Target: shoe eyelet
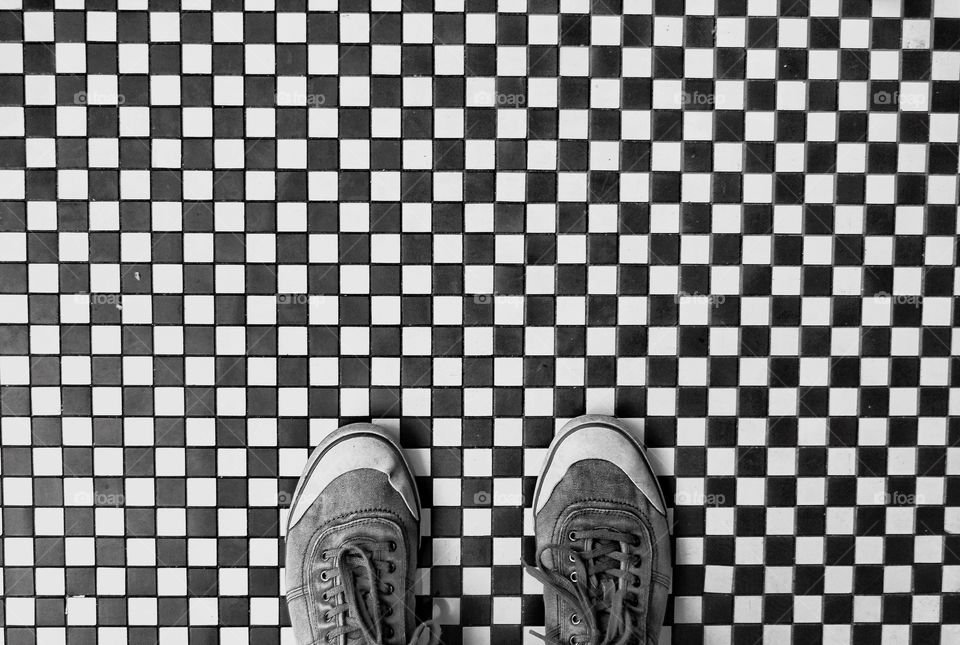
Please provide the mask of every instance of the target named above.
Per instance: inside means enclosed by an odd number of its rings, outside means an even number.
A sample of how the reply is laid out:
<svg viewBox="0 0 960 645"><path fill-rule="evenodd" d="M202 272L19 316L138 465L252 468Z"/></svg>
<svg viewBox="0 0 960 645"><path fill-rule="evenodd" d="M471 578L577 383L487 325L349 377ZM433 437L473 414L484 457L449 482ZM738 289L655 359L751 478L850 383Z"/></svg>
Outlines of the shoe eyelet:
<svg viewBox="0 0 960 645"><path fill-rule="evenodd" d="M323 622L330 622L330 618L329 614L330 613L325 611L323 615Z"/></svg>
<svg viewBox="0 0 960 645"><path fill-rule="evenodd" d="M324 561L328 561L329 559L329 554L327 551L323 551L321 554L321 559Z"/></svg>
<svg viewBox="0 0 960 645"><path fill-rule="evenodd" d="M385 631L386 635L388 638L393 637L394 633L395 633L392 627L388 626L387 626Z"/></svg>
<svg viewBox="0 0 960 645"><path fill-rule="evenodd" d="M321 599L325 602L329 600L329 597L326 591L321 594Z"/></svg>
<svg viewBox="0 0 960 645"><path fill-rule="evenodd" d="M396 566L391 562L390 564L389 562L388 571L390 573L392 573L396 571Z"/></svg>
<svg viewBox="0 0 960 645"><path fill-rule="evenodd" d="M393 584L389 583L387 583L387 588L386 592L387 594L391 594L394 592L394 588Z"/></svg>
<svg viewBox="0 0 960 645"><path fill-rule="evenodd" d="M578 575L576 571L572 571L569 576L570 580L575 583L579 582L578 581Z"/></svg>
<svg viewBox="0 0 960 645"><path fill-rule="evenodd" d="M576 562L576 560L573 554L568 554L568 558L569 562L574 563Z"/></svg>
<svg viewBox="0 0 960 645"><path fill-rule="evenodd" d="M385 613L385 616L389 616L393 615L394 612L393 607L388 607Z"/></svg>
<svg viewBox="0 0 960 645"><path fill-rule="evenodd" d="M570 645L580 645L580 643L578 639L577 639L575 635L571 635L569 641Z"/></svg>
<svg viewBox="0 0 960 645"><path fill-rule="evenodd" d="M570 616L570 620L571 624L575 625L579 625L582 621L578 614L573 612Z"/></svg>
<svg viewBox="0 0 960 645"><path fill-rule="evenodd" d="M392 551L396 551L397 547L397 546L396 542L390 540L389 545L389 551L394 552Z"/></svg>
<svg viewBox="0 0 960 645"><path fill-rule="evenodd" d="M576 531L571 530L568 535L570 541L577 541L577 536Z"/></svg>
<svg viewBox="0 0 960 645"><path fill-rule="evenodd" d="M325 582L329 580L329 576L326 570L322 570L320 574L320 579Z"/></svg>

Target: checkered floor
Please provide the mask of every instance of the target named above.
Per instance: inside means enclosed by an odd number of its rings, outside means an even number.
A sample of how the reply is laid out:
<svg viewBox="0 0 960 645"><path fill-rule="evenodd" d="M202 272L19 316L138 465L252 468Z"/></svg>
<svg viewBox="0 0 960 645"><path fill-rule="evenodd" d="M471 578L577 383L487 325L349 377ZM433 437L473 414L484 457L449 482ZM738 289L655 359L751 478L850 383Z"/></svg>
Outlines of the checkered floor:
<svg viewBox="0 0 960 645"><path fill-rule="evenodd" d="M960 640L960 447L960 379L956 258L960 76L960 4L951 0L353 0L282 0L182 0L67 0L0 0L0 464L2 468L2 637L4 645L292 643L282 590L282 520L308 449L345 420L372 419L400 431L426 506L418 613L439 617L446 645L538 643L526 630L544 623L538 586L518 565L532 554L530 496L541 459L558 423L581 413L613 413L640 425L671 505L676 567L662 643L957 644Z"/></svg>

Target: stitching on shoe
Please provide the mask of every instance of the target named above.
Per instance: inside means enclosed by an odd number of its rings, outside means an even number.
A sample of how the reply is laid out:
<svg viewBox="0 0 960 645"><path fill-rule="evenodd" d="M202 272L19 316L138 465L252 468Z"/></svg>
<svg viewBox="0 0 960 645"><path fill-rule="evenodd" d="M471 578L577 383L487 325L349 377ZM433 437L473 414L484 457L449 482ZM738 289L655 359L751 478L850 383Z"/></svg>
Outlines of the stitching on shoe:
<svg viewBox="0 0 960 645"><path fill-rule="evenodd" d="M668 577L656 571L651 571L651 577L653 581L659 583L666 588L669 589L671 579Z"/></svg>
<svg viewBox="0 0 960 645"><path fill-rule="evenodd" d="M299 586L295 588L288 591L286 595L287 600L294 600L307 595L307 591L306 586Z"/></svg>

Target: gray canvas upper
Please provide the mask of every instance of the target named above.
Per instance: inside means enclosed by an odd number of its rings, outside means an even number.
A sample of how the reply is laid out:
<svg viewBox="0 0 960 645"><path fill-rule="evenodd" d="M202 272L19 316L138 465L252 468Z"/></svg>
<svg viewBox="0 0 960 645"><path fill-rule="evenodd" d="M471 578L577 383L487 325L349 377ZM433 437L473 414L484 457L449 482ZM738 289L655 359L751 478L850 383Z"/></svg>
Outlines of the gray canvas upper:
<svg viewBox="0 0 960 645"><path fill-rule="evenodd" d="M286 593L291 622L298 645L344 645L348 643L398 645L418 640L426 633L417 628L413 610L417 552L419 537L417 501L411 511L409 499L416 500L414 481L398 449L376 427L356 425L340 429L318 447L307 467L292 504L286 542ZM353 452L354 459L327 459L334 449L369 447L371 440L379 443L378 450L364 450L362 455ZM322 487L311 487L313 477L325 483ZM386 454L394 460L384 468Z"/></svg>
<svg viewBox="0 0 960 645"><path fill-rule="evenodd" d="M542 498L535 499L535 527L539 569L531 572L544 583L546 637L549 643L627 644L653 645L657 644L671 581L669 534L663 498L644 458L636 459L639 444L628 435L621 435L620 424L606 426L614 431L605 438L608 458L597 458L596 446L589 450L583 442L596 439L596 433L580 432L573 421L554 440L541 481L555 481L554 486L537 489ZM601 421L594 417L579 422L579 429L594 427ZM569 458L550 459L567 450ZM642 468L648 472L631 472Z"/></svg>

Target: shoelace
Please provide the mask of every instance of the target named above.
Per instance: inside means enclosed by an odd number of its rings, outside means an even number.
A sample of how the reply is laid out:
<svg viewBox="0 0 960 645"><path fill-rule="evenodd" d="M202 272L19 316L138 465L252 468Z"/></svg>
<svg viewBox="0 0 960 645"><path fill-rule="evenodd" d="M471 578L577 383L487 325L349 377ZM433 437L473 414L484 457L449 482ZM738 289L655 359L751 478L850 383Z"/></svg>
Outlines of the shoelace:
<svg viewBox="0 0 960 645"><path fill-rule="evenodd" d="M604 528L601 529L570 531L570 543L585 540L585 549L576 549L567 544L548 544L537 552L537 566L525 565L525 569L535 578L561 596L574 610L569 619L573 625L585 624L589 640L583 641L572 637L569 643L560 641L553 635L532 633L551 645L624 645L629 642L641 611L638 603L640 589L634 584L640 580L634 570L641 561L636 548L640 542L639 536ZM543 562L543 554L548 551L553 554L554 566L546 567ZM563 575L561 565L568 563L573 565L569 575Z"/></svg>
<svg viewBox="0 0 960 645"><path fill-rule="evenodd" d="M396 542L385 542L365 542L361 545L353 543L345 544L336 549L323 552L321 560L326 563L332 561L332 566L320 568L319 575L323 581L334 580L334 585L323 593L323 600L332 602L333 608L324 613L324 621L337 623L337 616L344 615L343 623L328 631L324 637L325 642L330 643L340 636L345 635L348 641L354 640L365 645L384 645L384 639L394 636L391 628L384 629L384 619L393 613L393 607L387 601L395 590L392 584L379 584L381 570L393 571L394 563L371 557L370 552L396 551ZM409 645L437 645L439 636L432 621L417 626Z"/></svg>

